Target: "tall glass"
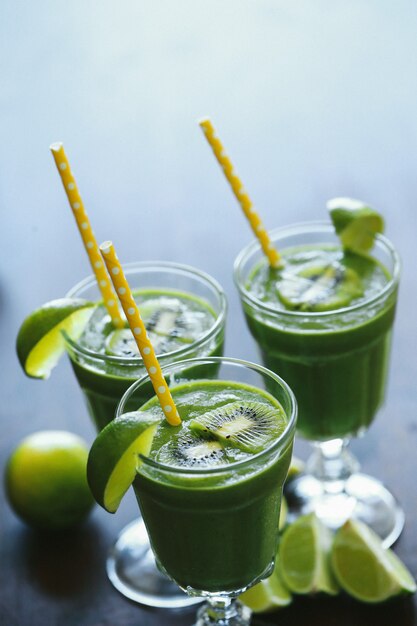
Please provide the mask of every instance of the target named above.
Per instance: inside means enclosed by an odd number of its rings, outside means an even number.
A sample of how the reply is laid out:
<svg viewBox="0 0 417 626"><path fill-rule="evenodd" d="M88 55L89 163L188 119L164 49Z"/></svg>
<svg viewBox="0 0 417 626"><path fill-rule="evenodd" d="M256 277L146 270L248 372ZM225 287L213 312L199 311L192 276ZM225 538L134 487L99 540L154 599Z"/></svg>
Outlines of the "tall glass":
<svg viewBox="0 0 417 626"><path fill-rule="evenodd" d="M220 285L207 274L191 267L171 262L139 262L124 265L124 270L132 290L151 289L158 293L181 292L199 298L209 305L215 316L214 322L206 332L192 343L184 344L181 348L158 356L161 366L191 357L219 355L223 353L225 322L227 305L225 295ZM193 600L188 597L157 570L143 522L140 518L130 524L122 530L107 559L107 573L114 586L124 595L130 599L152 607L175 608L192 604ZM104 354L87 349L65 335L66 347L74 372L84 396L91 416L98 431L114 418L118 403L131 384L146 372L141 357L128 358ZM99 302L101 297L94 277L90 276L68 291L67 297L81 298ZM143 387L143 395L140 402L136 397L135 410L153 394L152 387Z"/></svg>
<svg viewBox="0 0 417 626"><path fill-rule="evenodd" d="M381 536L387 546L392 544L401 532L404 521L403 513L391 493L377 480L359 472L359 464L347 449L350 438L364 434L384 401L392 330L395 312L400 271L399 258L392 244L384 236L378 236L371 254L388 272L389 278L377 294L362 302L332 311L312 312L280 310L271 303L259 300L249 288L253 269L262 261L262 253L256 241L242 250L235 261L234 276L249 329L257 343L265 365L285 378L295 393L299 407L298 432L314 444L314 452L307 463L305 474L289 483L287 492L292 517L314 510L329 527L337 528L349 517L355 517L367 523ZM295 247L341 245L332 226L328 223L315 222L294 225L272 231L271 238L279 251Z"/></svg>
<svg viewBox="0 0 417 626"><path fill-rule="evenodd" d="M188 372L193 371L193 384L199 393L214 393L207 383L208 377L266 390L282 405L288 420L283 434L265 449L247 460L220 466L186 468L163 464L145 456L134 483L135 492L159 567L191 597L206 598L207 602L199 612L196 626L219 625L226 626L250 624L250 611L235 600L238 595L270 574L273 568L278 542L278 524L283 486L291 458L296 419L296 403L292 391L280 377L261 366L244 361L226 358L198 358L164 367L163 372L171 389L189 380ZM132 385L123 397L117 410L118 417L139 401L149 380L146 376Z"/></svg>

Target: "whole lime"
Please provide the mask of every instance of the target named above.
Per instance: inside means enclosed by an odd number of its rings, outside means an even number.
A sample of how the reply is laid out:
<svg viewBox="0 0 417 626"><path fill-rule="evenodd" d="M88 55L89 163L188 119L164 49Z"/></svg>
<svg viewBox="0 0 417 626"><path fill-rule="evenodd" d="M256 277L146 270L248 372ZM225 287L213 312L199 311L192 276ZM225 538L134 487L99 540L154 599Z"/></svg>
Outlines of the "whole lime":
<svg viewBox="0 0 417 626"><path fill-rule="evenodd" d="M88 448L83 439L69 431L38 431L21 441L7 460L5 471L5 484L7 497L12 508L21 519L34 528L53 530L69 528L78 524L87 516L93 504L93 500L87 483L86 470Z"/></svg>

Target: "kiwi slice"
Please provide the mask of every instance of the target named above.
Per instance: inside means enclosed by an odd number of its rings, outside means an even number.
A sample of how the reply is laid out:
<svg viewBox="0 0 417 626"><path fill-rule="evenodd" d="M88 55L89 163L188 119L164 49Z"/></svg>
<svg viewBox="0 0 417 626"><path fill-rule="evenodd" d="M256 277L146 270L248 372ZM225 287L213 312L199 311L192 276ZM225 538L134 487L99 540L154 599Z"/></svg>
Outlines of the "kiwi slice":
<svg viewBox="0 0 417 626"><path fill-rule="evenodd" d="M226 463L227 461L225 452L220 442L213 439L208 439L205 437L188 432L189 433L183 433L177 437L172 437L168 443L161 447L157 456L157 461L169 465L179 467L207 467Z"/></svg>
<svg viewBox="0 0 417 626"><path fill-rule="evenodd" d="M185 306L178 299L161 297L161 298L146 302L140 306L142 316L151 342L157 354L163 354L177 349L183 345L192 343L195 339L196 330L193 326L193 320L196 314L187 310ZM106 337L105 348L106 354L113 356L121 356L129 358L139 356L137 345L129 328L115 329Z"/></svg>
<svg viewBox="0 0 417 626"><path fill-rule="evenodd" d="M147 322L147 326L148 330L153 331L158 334L165 335L170 335L176 332L176 322L180 315L177 310L170 309L166 309L162 308L155 311Z"/></svg>
<svg viewBox="0 0 417 626"><path fill-rule="evenodd" d="M193 322L197 314L187 310L184 304L176 298L166 298L162 297L146 303L142 313L145 324L147 330L157 335L171 339L175 338L176 343L192 343L196 338Z"/></svg>
<svg viewBox="0 0 417 626"><path fill-rule="evenodd" d="M131 331L129 327L122 329L115 329L108 335L105 341L105 350L106 354L113 356L134 357L138 356L139 352Z"/></svg>
<svg viewBox="0 0 417 626"><path fill-rule="evenodd" d="M271 442L279 436L283 430L284 422L278 408L261 402L248 401L244 402L233 402L219 407L189 421L190 429L203 435L214 437L217 440L246 452L255 453L262 450Z"/></svg>
<svg viewBox="0 0 417 626"><path fill-rule="evenodd" d="M319 264L313 264L306 266L294 273L286 272L281 275L281 279L276 284L279 298L287 309L305 311L324 311L335 310L349 305L352 300L363 295L363 289L362 282L358 274L352 269L337 261L331 263Z"/></svg>
<svg viewBox="0 0 417 626"><path fill-rule="evenodd" d="M139 351L137 347L136 342L129 327L124 329L116 329L111 332L106 339L105 344L105 353L111 356L120 356L130 358L139 356ZM156 353L157 354L163 354L178 347L178 344L171 341L166 337L158 335L148 330L148 335Z"/></svg>

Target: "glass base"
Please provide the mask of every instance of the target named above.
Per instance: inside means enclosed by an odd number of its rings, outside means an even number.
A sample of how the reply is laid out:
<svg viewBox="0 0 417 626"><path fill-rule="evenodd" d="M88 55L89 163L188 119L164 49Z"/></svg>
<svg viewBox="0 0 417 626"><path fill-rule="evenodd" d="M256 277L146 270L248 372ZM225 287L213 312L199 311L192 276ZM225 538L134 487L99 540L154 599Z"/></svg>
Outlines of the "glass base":
<svg viewBox="0 0 417 626"><path fill-rule="evenodd" d="M390 547L400 535L404 525L404 513L394 497L381 482L374 478L361 473L354 473L344 482L341 491L335 483L334 493L331 492L332 483L326 483L308 474L302 475L290 481L285 485L284 492L289 508L288 521L291 522L301 515L313 512L331 529L338 529L349 517L362 521L372 528L381 538L385 548Z"/></svg>
<svg viewBox="0 0 417 626"><path fill-rule="evenodd" d="M175 609L190 606L202 602L202 598L188 596L174 583L167 577L160 572L156 565L147 534L145 526L142 519L137 519L122 530L110 552L106 564L108 577L115 588L126 597L136 602L150 607Z"/></svg>
<svg viewBox="0 0 417 626"><path fill-rule="evenodd" d="M251 619L251 612L249 608L234 600L226 605L222 602L218 602L218 606L212 598L211 602L207 602L197 613L197 620L194 626L249 626Z"/></svg>

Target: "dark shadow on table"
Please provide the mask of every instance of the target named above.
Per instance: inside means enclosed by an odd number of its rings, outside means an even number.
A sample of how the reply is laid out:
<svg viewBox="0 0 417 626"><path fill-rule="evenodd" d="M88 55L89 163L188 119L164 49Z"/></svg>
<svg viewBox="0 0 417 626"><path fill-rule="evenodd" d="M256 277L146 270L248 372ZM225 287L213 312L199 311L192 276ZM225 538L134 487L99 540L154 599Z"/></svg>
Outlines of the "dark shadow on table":
<svg viewBox="0 0 417 626"><path fill-rule="evenodd" d="M99 526L90 522L86 525L70 531L52 532L38 532L25 529L24 534L21 539L22 547L21 551L31 584L52 596L59 597L67 597L79 594L87 589L92 589L102 584L106 576L105 571L105 550L102 544L102 539Z"/></svg>
<svg viewBox="0 0 417 626"><path fill-rule="evenodd" d="M299 597L288 607L269 614L254 616L251 626L270 626L275 624L281 626L415 626L415 611L412 598L407 596L376 605L370 605L358 602L343 595L333 598L322 597L312 598Z"/></svg>

